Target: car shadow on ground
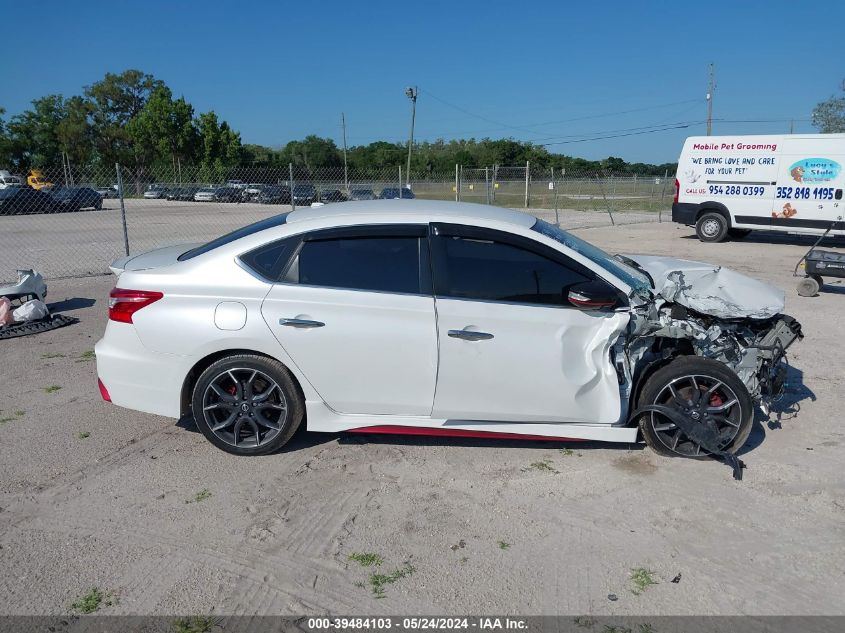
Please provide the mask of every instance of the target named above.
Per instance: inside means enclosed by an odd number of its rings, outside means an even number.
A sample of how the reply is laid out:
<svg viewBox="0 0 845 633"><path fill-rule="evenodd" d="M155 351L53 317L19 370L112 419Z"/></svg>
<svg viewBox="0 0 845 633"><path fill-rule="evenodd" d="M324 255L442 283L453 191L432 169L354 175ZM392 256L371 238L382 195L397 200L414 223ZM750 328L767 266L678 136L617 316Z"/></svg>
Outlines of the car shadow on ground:
<svg viewBox="0 0 845 633"><path fill-rule="evenodd" d="M93 307L96 303L96 299L76 297L74 298L69 298L61 301L47 304L51 313L56 312L78 310Z"/></svg>
<svg viewBox="0 0 845 633"><path fill-rule="evenodd" d="M786 382L782 395L772 403L771 410L768 416L758 407L756 408L752 430L746 442L736 454L743 455L752 451L763 443L768 432L782 429L785 422L797 421L801 408L801 403L806 400L813 401L817 399L815 393L803 383L803 371L790 365L787 369Z"/></svg>

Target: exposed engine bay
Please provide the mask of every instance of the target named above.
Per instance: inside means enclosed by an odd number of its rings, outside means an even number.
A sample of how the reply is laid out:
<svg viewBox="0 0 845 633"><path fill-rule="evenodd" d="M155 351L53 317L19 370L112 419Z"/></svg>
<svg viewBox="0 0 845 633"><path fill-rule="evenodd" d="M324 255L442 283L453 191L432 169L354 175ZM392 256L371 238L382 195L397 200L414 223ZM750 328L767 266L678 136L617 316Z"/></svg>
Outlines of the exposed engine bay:
<svg viewBox="0 0 845 633"><path fill-rule="evenodd" d="M634 266L649 276L653 289L650 297L633 298L630 322L613 347L613 358L619 377L621 398L629 407L622 417L633 423L642 415L660 415L688 438L695 436L700 447L713 454L723 457L734 469L734 477L741 478L742 463L723 447L716 424L709 420L708 403L695 402L702 397L696 390L691 397L680 398L679 406L637 401L642 381L653 369L682 356L695 356L719 362L734 372L747 390L753 401L768 414L772 402L781 395L785 386L787 367L786 350L798 339L803 337L800 324L792 317L782 314L785 294L777 288L721 267L689 261L643 256L618 256L621 260Z"/></svg>

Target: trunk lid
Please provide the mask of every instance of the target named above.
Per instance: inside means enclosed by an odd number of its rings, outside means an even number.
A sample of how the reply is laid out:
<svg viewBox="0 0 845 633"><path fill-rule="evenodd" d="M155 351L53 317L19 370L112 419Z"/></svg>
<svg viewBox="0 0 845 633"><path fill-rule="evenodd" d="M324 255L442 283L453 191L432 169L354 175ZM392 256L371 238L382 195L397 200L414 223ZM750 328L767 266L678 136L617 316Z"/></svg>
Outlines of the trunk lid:
<svg viewBox="0 0 845 633"><path fill-rule="evenodd" d="M200 245L197 243L182 244L165 247L153 250L143 254L133 255L116 260L109 267L112 272L117 275L124 271L134 271L151 269L171 265L177 262L177 258L183 253Z"/></svg>

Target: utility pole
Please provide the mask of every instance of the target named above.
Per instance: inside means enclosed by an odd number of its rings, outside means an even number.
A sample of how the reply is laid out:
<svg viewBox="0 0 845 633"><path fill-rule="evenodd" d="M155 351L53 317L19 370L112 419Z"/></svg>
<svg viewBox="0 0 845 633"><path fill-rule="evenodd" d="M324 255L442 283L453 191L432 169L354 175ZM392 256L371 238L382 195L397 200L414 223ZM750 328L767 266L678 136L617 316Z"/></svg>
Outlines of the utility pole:
<svg viewBox="0 0 845 633"><path fill-rule="evenodd" d="M713 98L713 94L716 87L715 80L715 72L714 65L712 62L709 66L709 80L707 96L706 95L707 103L707 136L712 135L712 120Z"/></svg>
<svg viewBox="0 0 845 633"><path fill-rule="evenodd" d="M412 104L410 131L408 147L407 169L406 178L406 188L410 188L410 179L411 157L413 143L415 120L415 109L418 91L416 86L406 88L405 95L411 100Z"/></svg>
<svg viewBox="0 0 845 633"><path fill-rule="evenodd" d="M343 142L344 173L344 184L347 195L349 192L348 179L347 156L347 142L346 133L345 114L342 113Z"/></svg>

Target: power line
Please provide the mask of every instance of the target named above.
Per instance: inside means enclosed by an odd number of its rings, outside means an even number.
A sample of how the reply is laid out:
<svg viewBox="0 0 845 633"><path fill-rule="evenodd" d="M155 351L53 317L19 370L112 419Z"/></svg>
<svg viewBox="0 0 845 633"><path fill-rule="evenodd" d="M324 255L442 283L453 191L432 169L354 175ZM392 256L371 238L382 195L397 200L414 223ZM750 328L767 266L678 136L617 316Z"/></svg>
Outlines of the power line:
<svg viewBox="0 0 845 633"><path fill-rule="evenodd" d="M433 99L468 116L482 120L500 127L534 134L538 131L530 129L549 125L594 119L646 111L693 103L700 103L701 99L690 99L674 102L612 112L559 119L544 122L523 124L519 126L510 125L473 112L439 97L429 91L419 89ZM483 130L475 133L482 133L489 130Z"/></svg>

